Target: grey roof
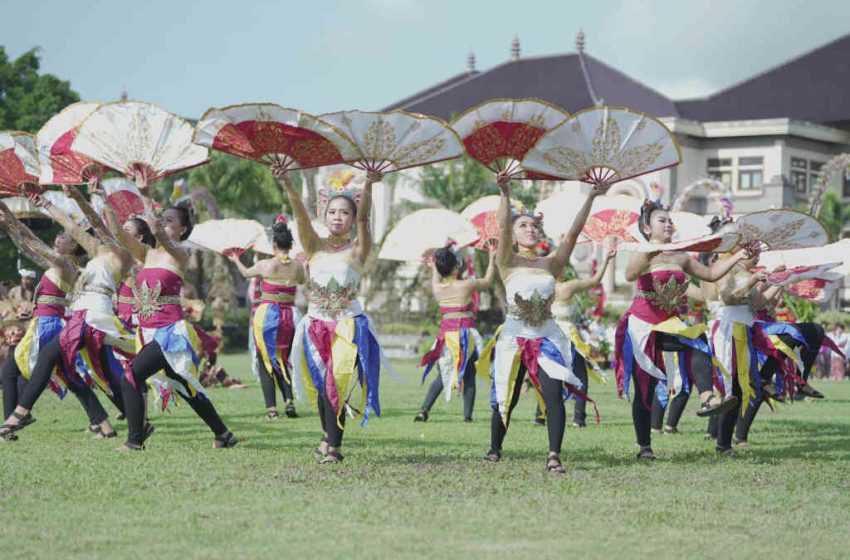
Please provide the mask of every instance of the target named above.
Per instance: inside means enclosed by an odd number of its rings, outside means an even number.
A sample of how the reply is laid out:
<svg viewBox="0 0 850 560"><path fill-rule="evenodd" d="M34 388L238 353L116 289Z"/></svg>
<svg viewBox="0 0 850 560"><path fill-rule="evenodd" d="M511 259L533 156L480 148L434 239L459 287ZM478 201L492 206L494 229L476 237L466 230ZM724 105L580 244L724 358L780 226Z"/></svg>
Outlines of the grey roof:
<svg viewBox="0 0 850 560"><path fill-rule="evenodd" d="M594 105L576 53L511 60L484 72L465 74L465 79L452 78L442 83L388 106L384 110L401 109L448 119L486 100L496 98L537 98L574 112ZM666 97L584 53L585 63L596 94L607 106L623 105L658 116L678 116L675 104Z"/></svg>
<svg viewBox="0 0 850 560"><path fill-rule="evenodd" d="M850 122L850 39L849 34L733 86L705 98L679 101L675 104L683 117L703 122L784 117L815 122L840 124Z"/></svg>

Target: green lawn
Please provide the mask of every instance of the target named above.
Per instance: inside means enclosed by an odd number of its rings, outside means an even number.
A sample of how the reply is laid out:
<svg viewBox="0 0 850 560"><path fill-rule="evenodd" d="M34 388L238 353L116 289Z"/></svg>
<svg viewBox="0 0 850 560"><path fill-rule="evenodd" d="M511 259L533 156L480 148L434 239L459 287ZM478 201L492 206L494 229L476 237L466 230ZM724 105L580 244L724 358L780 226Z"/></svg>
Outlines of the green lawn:
<svg viewBox="0 0 850 560"><path fill-rule="evenodd" d="M850 383L819 382L829 399L783 406L775 416L765 411L751 433L752 446L733 457L716 458L690 403L679 436L656 436L655 449L660 459L652 464L637 463L628 404L617 400L613 387L591 387L600 404L603 425L567 431L563 456L568 475L545 475L546 433L532 422L534 399L526 394L516 411L501 464L481 463L489 441L489 394L480 383L474 424L461 423L461 400L437 403L428 424L411 422L424 393L412 363L398 364L405 383L385 379L382 388L383 416L362 429L353 425L346 435L346 461L340 466L318 467L311 453L320 435L316 413L300 402L301 419L266 422L259 388L248 372L246 355L232 355L222 359L229 372L250 381L249 389L211 391L218 409L242 443L233 450L211 450L211 436L187 406L153 419L158 429L142 454L113 453L117 440L93 441L83 434L85 418L73 398L62 404L47 394L35 411L39 421L22 433L20 442L0 445L0 557L5 558L493 558L753 558L821 558L850 556Z"/></svg>

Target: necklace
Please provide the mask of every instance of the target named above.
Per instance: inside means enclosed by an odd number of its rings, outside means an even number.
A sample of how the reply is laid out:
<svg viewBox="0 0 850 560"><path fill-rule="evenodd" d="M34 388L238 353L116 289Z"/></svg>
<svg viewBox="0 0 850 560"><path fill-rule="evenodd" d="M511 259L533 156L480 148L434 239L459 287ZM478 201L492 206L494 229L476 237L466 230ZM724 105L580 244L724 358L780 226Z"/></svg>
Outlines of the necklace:
<svg viewBox="0 0 850 560"><path fill-rule="evenodd" d="M276 259L282 264L287 264L291 262L291 258L288 254L284 255L282 254L278 254L277 256L276 254Z"/></svg>
<svg viewBox="0 0 850 560"><path fill-rule="evenodd" d="M536 249L526 248L528 247L519 246L517 253L518 256L531 260L537 260L538 256Z"/></svg>
<svg viewBox="0 0 850 560"><path fill-rule="evenodd" d="M334 250L338 250L348 245L351 241L350 237L344 237L338 236L334 234L330 234L327 240L328 245Z"/></svg>

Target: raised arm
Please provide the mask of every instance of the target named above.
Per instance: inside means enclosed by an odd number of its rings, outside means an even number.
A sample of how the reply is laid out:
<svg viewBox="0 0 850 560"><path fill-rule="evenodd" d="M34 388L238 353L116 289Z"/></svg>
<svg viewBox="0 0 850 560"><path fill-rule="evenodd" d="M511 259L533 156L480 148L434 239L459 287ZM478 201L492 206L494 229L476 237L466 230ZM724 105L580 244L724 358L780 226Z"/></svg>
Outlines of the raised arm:
<svg viewBox="0 0 850 560"><path fill-rule="evenodd" d="M64 194L75 202L76 202L96 234L102 240L108 242L114 242L115 238L101 218L95 211L76 186L70 185L63 185L62 189ZM88 182L90 192L93 192L99 182L96 177Z"/></svg>
<svg viewBox="0 0 850 560"><path fill-rule="evenodd" d="M373 246L373 240L369 223L372 204L372 184L382 181L382 174L375 172L369 172L365 183L356 217L357 237L356 255L361 263L365 262Z"/></svg>
<svg viewBox="0 0 850 560"><path fill-rule="evenodd" d="M85 231L79 226L68 216L39 194L33 194L29 198L35 205L45 209L50 214L51 218L63 227L68 234L72 236L79 245L92 257L97 251L99 243L97 239Z"/></svg>
<svg viewBox="0 0 850 560"><path fill-rule="evenodd" d="M659 254L658 252L645 253L635 252L630 257L624 272L625 279L630 282L634 281L646 271L649 267L653 258Z"/></svg>
<svg viewBox="0 0 850 560"><path fill-rule="evenodd" d="M747 259L749 255L745 249L742 249L731 257L719 260L709 266L704 265L696 259L692 258L685 259L683 269L689 274L699 279L711 282L715 282L726 275L737 264L742 261Z"/></svg>
<svg viewBox="0 0 850 560"><path fill-rule="evenodd" d="M719 291L720 297L722 302L727 305L737 305L741 300L750 295L750 292L757 284L765 279L766 274L762 272L758 272L750 275L740 286L736 283L734 275L727 276L724 280Z"/></svg>
<svg viewBox="0 0 850 560"><path fill-rule="evenodd" d="M4 229L18 249L41 268L46 269L53 267L61 267L68 264L68 259L56 252L31 232L29 228L15 218L4 202L0 201L0 228Z"/></svg>
<svg viewBox="0 0 850 560"><path fill-rule="evenodd" d="M616 255L616 250L610 250L605 259L594 275L590 278L584 279L576 279L564 282L561 289L570 297L577 292L588 290L601 284L603 278L609 263Z"/></svg>
<svg viewBox="0 0 850 560"><path fill-rule="evenodd" d="M611 186L603 183L590 190L571 227L559 244L557 249L549 260L550 271L555 275L560 274L568 262L581 232L585 225L594 201L597 196L604 195Z"/></svg>
<svg viewBox="0 0 850 560"><path fill-rule="evenodd" d="M485 290L486 289L493 285L496 275L496 269L495 264L496 252L492 247L489 251L489 257L487 269L483 278L470 281L472 292Z"/></svg>
<svg viewBox="0 0 850 560"><path fill-rule="evenodd" d="M150 195L150 192L145 175L139 172L135 177L135 181L141 195L146 215L146 220L158 244L173 258L183 267L188 261L190 256L188 251L179 244L172 241L163 228L160 218L156 215Z"/></svg>
<svg viewBox="0 0 850 560"><path fill-rule="evenodd" d="M282 187L284 192L288 199L293 210L293 214L296 221L298 237L308 257L310 257L322 248L322 240L313 228L310 216L300 196L288 175L285 168L277 166L272 166L271 171L272 175L277 178Z"/></svg>
<svg viewBox="0 0 850 560"><path fill-rule="evenodd" d="M513 232L510 205L510 192L509 187L510 177L500 174L497 178L497 184L501 190L500 199L500 203L498 211L499 231L499 236L496 256L498 265L503 268L510 267L513 259Z"/></svg>
<svg viewBox="0 0 850 560"><path fill-rule="evenodd" d="M240 255L235 252L230 252L225 255L236 267L239 272L246 278L261 277L263 276L263 266L261 266L264 261L259 262L250 267L247 267L241 262Z"/></svg>

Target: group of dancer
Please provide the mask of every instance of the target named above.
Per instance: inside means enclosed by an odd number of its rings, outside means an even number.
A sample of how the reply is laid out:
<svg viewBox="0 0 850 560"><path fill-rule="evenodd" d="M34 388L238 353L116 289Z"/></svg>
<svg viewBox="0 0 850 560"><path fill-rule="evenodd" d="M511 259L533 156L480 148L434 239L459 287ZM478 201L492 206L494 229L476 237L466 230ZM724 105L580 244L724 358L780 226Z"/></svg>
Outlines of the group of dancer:
<svg viewBox="0 0 850 560"><path fill-rule="evenodd" d="M212 431L215 448L229 448L237 443L199 381L199 360L210 337L186 319L179 298L190 254L184 244L193 228L192 210L181 204L157 213L144 174L134 177L144 202L145 218L132 217L122 224L108 203L102 219L75 186L63 189L82 209L91 228L87 231L37 193L31 199L64 228L51 248L42 242L0 202L0 224L23 253L46 270L35 292L35 309L28 330L3 369L4 417L0 441L12 441L34 420L31 411L48 385L62 396L69 390L82 403L96 437L115 437L116 433L94 389L102 391L127 419L127 438L120 451L140 451L155 429L148 420L147 391L161 401L184 399ZM745 445L749 428L762 403L781 400L796 391L822 398L806 381L820 347L830 342L818 324L778 322L772 314L782 289L766 285L764 273L753 270L759 256L747 247L729 255L704 254L698 260L684 252L633 253L624 274L637 287L632 305L620 321L616 333L615 371L619 392L630 398L639 459L655 459L650 437L661 430L663 408L670 408L665 431L674 432L693 384L701 396L697 415L713 419L717 452L728 453L734 443ZM609 251L593 278L564 280L569 261L595 200L610 188L602 183L589 191L570 229L548 255L538 253L543 234L539 216L512 207L509 177L500 174L499 238L491 244L487 271L481 279L463 279L464 264L451 245L438 249L431 258L433 292L442 313L439 335L421 362L425 376L437 370L416 420L425 422L438 396L463 395L463 420L472 421L477 376L490 385L491 437L485 461L500 462L507 432L526 377L535 392L548 435L547 472L565 473L561 458L568 398L577 401L574 425L585 426L589 381L605 382L605 375L573 319L572 297L599 284L615 250ZM294 235L285 219L273 225L274 256L245 267L236 253L228 256L242 275L260 282L252 313L251 351L262 385L268 419L277 419L276 386L283 393L286 416L296 417L293 398L303 395L318 408L322 434L315 451L321 465L341 462L346 417L380 415L379 385L382 370L392 371L381 350L374 326L357 297L365 263L374 245L369 226L373 185L383 177L370 171L362 190L339 187L325 191L320 211L330 235L321 237L284 166L271 167L291 205L306 264L291 257ZM505 320L486 344L476 330L473 294L493 286L498 272L504 285L507 304ZM640 212L639 229L649 243L669 244L675 229L668 210L658 202L647 201ZM711 314L709 323L686 321L688 299L705 303ZM297 286L305 286L309 306L303 318L294 303ZM95 179L88 186L92 197L104 196ZM30 379L21 395L15 389L20 375ZM90 258L81 272L76 261L85 253ZM361 401L353 399L356 386L361 386Z"/></svg>

